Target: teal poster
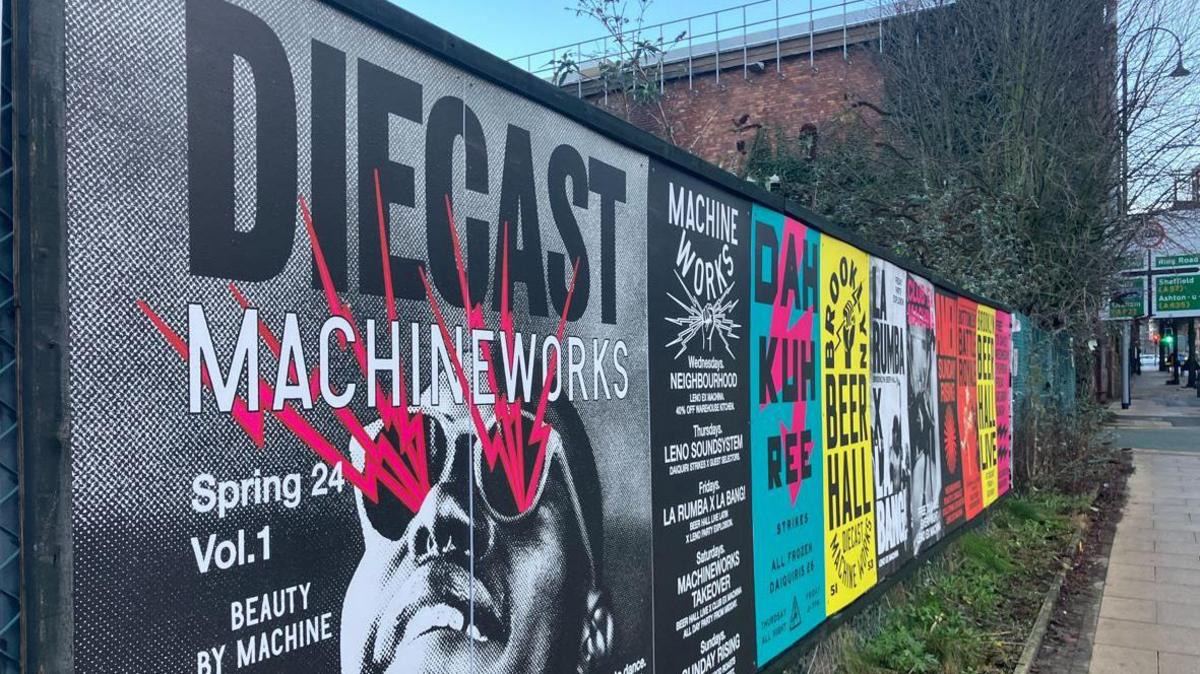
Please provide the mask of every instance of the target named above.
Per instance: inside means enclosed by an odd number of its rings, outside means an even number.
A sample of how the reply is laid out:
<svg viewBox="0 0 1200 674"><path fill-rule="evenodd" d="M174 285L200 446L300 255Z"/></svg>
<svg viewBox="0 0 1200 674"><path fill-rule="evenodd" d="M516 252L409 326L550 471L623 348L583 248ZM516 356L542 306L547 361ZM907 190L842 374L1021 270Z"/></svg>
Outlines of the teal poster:
<svg viewBox="0 0 1200 674"><path fill-rule="evenodd" d="M751 449L757 660L761 668L825 619L822 486L819 288L820 234L800 222L756 205L752 210L753 301L751 305Z"/></svg>

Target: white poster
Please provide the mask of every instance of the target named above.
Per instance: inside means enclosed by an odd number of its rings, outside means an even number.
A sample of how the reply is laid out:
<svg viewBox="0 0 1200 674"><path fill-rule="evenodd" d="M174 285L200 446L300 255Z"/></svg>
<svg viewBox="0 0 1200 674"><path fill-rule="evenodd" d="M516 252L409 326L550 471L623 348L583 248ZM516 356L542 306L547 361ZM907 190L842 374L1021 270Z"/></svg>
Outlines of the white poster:
<svg viewBox="0 0 1200 674"><path fill-rule="evenodd" d="M911 483L907 402L906 272L893 264L876 258L871 258L871 375L878 567L881 576L888 574L911 556L910 540L909 491Z"/></svg>

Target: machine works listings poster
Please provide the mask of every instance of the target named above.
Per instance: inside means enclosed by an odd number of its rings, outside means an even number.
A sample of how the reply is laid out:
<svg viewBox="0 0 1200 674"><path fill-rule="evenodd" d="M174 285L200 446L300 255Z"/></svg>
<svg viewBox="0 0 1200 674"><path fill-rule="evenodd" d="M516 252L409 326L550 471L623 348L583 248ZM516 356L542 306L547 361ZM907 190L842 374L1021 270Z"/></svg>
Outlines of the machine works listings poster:
<svg viewBox="0 0 1200 674"><path fill-rule="evenodd" d="M982 305L978 305L977 322L976 359L979 453L983 506L987 507L998 498L998 461L995 359L996 310Z"/></svg>
<svg viewBox="0 0 1200 674"><path fill-rule="evenodd" d="M909 514L911 522L913 542L912 551L915 555L940 536L942 529L940 501L942 492L942 454L939 450L939 436L937 420L936 359L934 290L929 282L912 274L906 274L906 287L908 404L907 408L911 458L911 494Z"/></svg>
<svg viewBox="0 0 1200 674"><path fill-rule="evenodd" d="M935 289L936 361L940 457L942 465L941 513L944 531L948 531L964 522L966 517L964 502L963 479L964 470L962 463L960 412L958 401L958 296L939 289Z"/></svg>
<svg viewBox="0 0 1200 674"><path fill-rule="evenodd" d="M1012 338L1011 315L1006 312L997 310L996 315L995 372L998 470L997 474L998 496L1002 496L1010 490L1012 482L1012 434L1013 430L1012 407L1012 382L1011 378L1012 352Z"/></svg>
<svg viewBox="0 0 1200 674"><path fill-rule="evenodd" d="M833 237L823 235L821 244L822 318L823 419L825 463L825 588L827 613L831 615L842 609L873 586L877 580L874 487L870 409L870 282L869 255Z"/></svg>
<svg viewBox="0 0 1200 674"><path fill-rule="evenodd" d="M911 467L908 407L906 284L907 273L892 263L872 257L870 261L871 319L871 406L873 422L872 431L878 570L880 575L887 575L911 556L910 511Z"/></svg>
<svg viewBox="0 0 1200 674"><path fill-rule="evenodd" d="M825 618L822 503L821 398L820 234L798 221L754 205L752 223L753 301L751 307L751 434L757 652L760 666L781 653Z"/></svg>
<svg viewBox="0 0 1200 674"><path fill-rule="evenodd" d="M750 523L750 449L747 445L750 359L748 294L749 283L750 205L678 171L651 161L649 187L649 313L652 467L654 518L654 582L657 670L667 672L747 672L755 670L752 535Z"/></svg>
<svg viewBox="0 0 1200 674"><path fill-rule="evenodd" d="M167 1L108 4L66 1L66 177L69 316L76 672L492 672L631 672L652 670L650 417L646 348L646 158L316 2ZM691 564L707 553L721 566L749 546L731 540L745 525L691 546ZM735 514L746 511L743 485L714 471L699 480ZM688 419L673 444L711 433L715 445L740 444L740 431L695 430ZM710 392L741 375L716 368ZM725 596L706 583L680 595ZM736 359L705 353L728 369Z"/></svg>

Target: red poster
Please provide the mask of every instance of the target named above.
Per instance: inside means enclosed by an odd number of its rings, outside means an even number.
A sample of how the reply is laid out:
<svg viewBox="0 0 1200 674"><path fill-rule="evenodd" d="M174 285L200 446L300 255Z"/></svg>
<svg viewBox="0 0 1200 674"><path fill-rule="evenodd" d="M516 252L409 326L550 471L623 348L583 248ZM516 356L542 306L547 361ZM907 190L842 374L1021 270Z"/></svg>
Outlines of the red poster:
<svg viewBox="0 0 1200 674"><path fill-rule="evenodd" d="M974 518L983 508L982 484L978 451L977 420L977 399L976 327L978 307L974 301L960 297L958 301L957 342L958 367L957 374L957 401L960 430L959 436L960 458L963 468L963 487L965 511L967 520Z"/></svg>
<svg viewBox="0 0 1200 674"><path fill-rule="evenodd" d="M941 513L946 532L964 521L963 484L963 467L961 458L957 383L958 379L958 340L957 336L958 302L957 296L937 288L935 295L935 302L938 418L939 422L942 476Z"/></svg>

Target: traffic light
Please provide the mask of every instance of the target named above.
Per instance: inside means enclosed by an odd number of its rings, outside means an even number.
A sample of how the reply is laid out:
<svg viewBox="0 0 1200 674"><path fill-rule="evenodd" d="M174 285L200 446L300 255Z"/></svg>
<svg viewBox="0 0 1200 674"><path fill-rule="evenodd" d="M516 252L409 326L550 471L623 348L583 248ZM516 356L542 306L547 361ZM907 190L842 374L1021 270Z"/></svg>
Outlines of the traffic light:
<svg viewBox="0 0 1200 674"><path fill-rule="evenodd" d="M1163 344L1169 347L1173 344L1174 340L1174 336L1171 334L1166 334L1162 339Z"/></svg>
<svg viewBox="0 0 1200 674"><path fill-rule="evenodd" d="M1156 333L1151 335L1151 341L1156 344L1159 343L1161 338L1159 334Z"/></svg>

